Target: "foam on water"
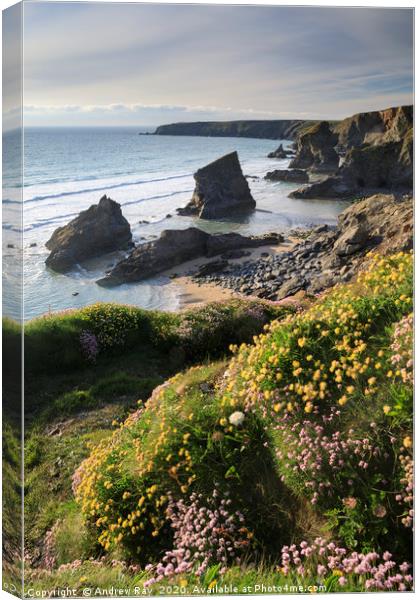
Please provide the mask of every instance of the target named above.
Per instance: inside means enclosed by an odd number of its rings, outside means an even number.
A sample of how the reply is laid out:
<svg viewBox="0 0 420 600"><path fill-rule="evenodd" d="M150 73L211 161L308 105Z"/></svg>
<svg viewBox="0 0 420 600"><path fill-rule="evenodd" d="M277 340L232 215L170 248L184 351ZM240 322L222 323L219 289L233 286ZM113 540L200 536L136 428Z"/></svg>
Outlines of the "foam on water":
<svg viewBox="0 0 420 600"><path fill-rule="evenodd" d="M56 228L63 225L93 204L105 193L121 204L123 213L130 223L136 242L141 243L161 234L162 229L198 226L210 233L234 231L247 235L325 223L334 224L344 202L296 200L289 199L286 195L297 186L281 182L268 182L262 178L268 170L286 167L289 161L268 159L265 155L279 144L275 141L233 138L206 138L138 135L138 128L62 129L29 129L25 131L24 236L25 318L31 318L47 312L82 306L97 301L112 301L135 304L148 308L175 310L179 305L177 288L163 277L109 289L98 287L95 282L119 256L113 255L94 260L64 275L55 273L45 267L45 260L48 255L45 243ZM175 210L189 202L194 186L193 173L198 168L233 150L237 150L245 174L260 177L248 181L258 209L246 217L207 222L177 215ZM18 182L7 169L3 190L3 227L5 247L19 227L19 199L16 194ZM19 294L15 273L19 260L16 249L6 249L5 281ZM16 303L12 298L6 302L5 313L16 317ZM291 143L283 140L286 147Z"/></svg>

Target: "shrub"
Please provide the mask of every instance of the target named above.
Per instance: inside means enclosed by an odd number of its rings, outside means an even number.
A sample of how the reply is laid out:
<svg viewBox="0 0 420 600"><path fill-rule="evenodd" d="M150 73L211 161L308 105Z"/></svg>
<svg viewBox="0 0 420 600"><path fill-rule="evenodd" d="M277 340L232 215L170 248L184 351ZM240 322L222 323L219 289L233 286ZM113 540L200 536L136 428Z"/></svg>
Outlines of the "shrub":
<svg viewBox="0 0 420 600"><path fill-rule="evenodd" d="M198 357L216 357L227 350L229 345L239 343L248 343L252 341L253 336L261 332L264 325L274 318L279 317L291 312L291 307L276 307L270 302L254 301L233 300L226 302L212 302L201 308L187 311L182 315L180 323L176 331L179 344L185 352L187 359L194 360Z"/></svg>

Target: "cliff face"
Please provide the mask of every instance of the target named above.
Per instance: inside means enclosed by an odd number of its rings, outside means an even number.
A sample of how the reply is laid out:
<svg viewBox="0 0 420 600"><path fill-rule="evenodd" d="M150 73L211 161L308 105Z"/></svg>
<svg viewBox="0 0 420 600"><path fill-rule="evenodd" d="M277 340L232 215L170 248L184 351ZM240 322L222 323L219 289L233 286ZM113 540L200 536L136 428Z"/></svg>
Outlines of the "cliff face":
<svg viewBox="0 0 420 600"><path fill-rule="evenodd" d="M361 113L343 121L334 127L334 132L339 141L335 147L344 157L340 167L335 170L334 176L292 192L289 197L298 198L334 198L352 196L381 190L412 191L413 183L413 106L403 106L370 113ZM296 167L295 161L302 156L306 157L313 143L313 133L299 136L296 143L298 150L296 157L289 167Z"/></svg>
<svg viewBox="0 0 420 600"><path fill-rule="evenodd" d="M338 167L339 161L339 157L335 150L335 146L338 139L337 134L332 132L328 121L322 121L315 124L305 132L299 135L296 144L297 149L295 158L290 163L289 167L295 169L308 169L318 172L334 172Z"/></svg>
<svg viewBox="0 0 420 600"><path fill-rule="evenodd" d="M155 135L199 136L210 137L239 137L269 139L295 139L298 133L303 129L315 123L315 121L291 120L260 120L258 121L246 120L241 121L211 122L204 122L178 123L163 125L156 128Z"/></svg>
<svg viewBox="0 0 420 600"><path fill-rule="evenodd" d="M241 137L267 139L287 139L294 140L305 133L312 127L321 122L313 120L240 120L232 121L183 122L158 126L153 134L158 135L220 137ZM413 105L394 107L379 111L359 113L339 121L328 121L333 132L338 135L338 143L337 147L343 150L366 143L379 143L391 141L401 141L409 127L412 127L413 117Z"/></svg>
<svg viewBox="0 0 420 600"><path fill-rule="evenodd" d="M334 126L334 130L338 135L338 146L346 149L366 143L371 144L377 144L387 142L400 142L406 134L408 129L412 128L413 122L413 106L400 106L382 110L356 114L339 122Z"/></svg>

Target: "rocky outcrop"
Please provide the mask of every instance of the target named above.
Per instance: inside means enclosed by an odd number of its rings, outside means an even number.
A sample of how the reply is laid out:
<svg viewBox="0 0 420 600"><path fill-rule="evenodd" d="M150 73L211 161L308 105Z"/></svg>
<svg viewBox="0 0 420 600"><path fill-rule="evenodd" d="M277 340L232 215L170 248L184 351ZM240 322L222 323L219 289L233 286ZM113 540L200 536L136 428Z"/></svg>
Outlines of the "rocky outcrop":
<svg viewBox="0 0 420 600"><path fill-rule="evenodd" d="M157 127L154 133L156 135L196 136L211 137L237 137L267 139L277 140L284 139L291 140L295 139L301 129L310 126L315 121L291 120L238 120L240 121L204 122L176 123L164 125Z"/></svg>
<svg viewBox="0 0 420 600"><path fill-rule="evenodd" d="M241 248L257 247L262 245L277 244L283 242L283 236L277 233L246 237L236 233L210 235L197 228L192 227L184 230L165 230L158 239L141 245L134 249L129 256L118 263L107 276L97 281L99 285L106 287L112 287L123 283L141 281L187 261L199 257L212 257L223 253Z"/></svg>
<svg viewBox="0 0 420 600"><path fill-rule="evenodd" d="M203 219L218 219L225 218L238 213L246 213L255 209L256 204L251 194L248 183L242 172L237 152L233 152L220 158L197 171L194 175L196 184L192 199L187 206L178 210L179 215L195 215Z"/></svg>
<svg viewBox="0 0 420 600"><path fill-rule="evenodd" d="M398 191L411 191L413 184L413 131L411 127L400 141L391 141L378 144L364 144L360 146L351 148L347 153L343 163L334 176L291 192L290 197L295 198L339 198L364 196L368 193L373 193L381 190Z"/></svg>
<svg viewBox="0 0 420 600"><path fill-rule="evenodd" d="M274 151L270 152L267 156L268 158L283 159L287 158L292 154L293 154L290 150L286 150L284 149L282 144L280 144L278 148Z"/></svg>
<svg viewBox="0 0 420 600"><path fill-rule="evenodd" d="M302 199L343 199L355 196L355 192L353 188L348 186L348 184L339 177L334 176L302 187L289 193L289 198Z"/></svg>
<svg viewBox="0 0 420 600"><path fill-rule="evenodd" d="M413 153L412 128L402 140L370 145L366 144L350 149L346 155L345 161L339 173L342 179L347 182L349 186L357 190L364 189L408 189L412 188L413 170Z"/></svg>
<svg viewBox="0 0 420 600"><path fill-rule="evenodd" d="M294 183L305 183L309 181L308 173L304 170L298 169L285 169L283 170L276 170L269 172L265 175L265 179L273 181L282 181Z"/></svg>
<svg viewBox="0 0 420 600"><path fill-rule="evenodd" d="M253 236L247 237L237 233L228 233L224 234L219 234L211 235L207 238L205 255L210 257L242 248L258 247L265 245L278 245L284 241L283 235L279 233L268 233L257 236Z"/></svg>
<svg viewBox="0 0 420 600"><path fill-rule="evenodd" d="M304 169L308 169L315 172L334 172L338 167L339 161L339 157L335 149L338 139L338 135L332 132L329 124L326 120L317 123L298 136L296 144L297 148L296 155L289 165L290 168Z"/></svg>
<svg viewBox="0 0 420 600"><path fill-rule="evenodd" d="M77 264L90 258L114 251L129 248L132 238L131 230L129 224L122 214L120 205L106 196L103 196L97 205L93 205L88 209L82 212L66 225L55 230L50 239L46 242L46 246L51 252L46 261L47 266L58 272L66 272Z"/></svg>
<svg viewBox="0 0 420 600"><path fill-rule="evenodd" d="M413 106L400 106L378 111L374 111L356 114L337 123L334 127L334 131L338 136L338 146L341 151L344 152L353 147L365 144L381 144L387 142L399 142L405 137L408 130L412 128L413 124Z"/></svg>
<svg viewBox="0 0 420 600"><path fill-rule="evenodd" d="M367 251L377 250L384 254L410 250L413 245L413 197L398 198L390 194L378 194L351 205L340 215L337 229L323 226L316 229L303 241L299 243L290 251L265 257L253 262L249 261L239 265L231 265L222 273L202 277L199 281L221 285L247 295L253 295L274 300L280 300L302 290L312 293L318 293L338 283L350 280L363 265Z"/></svg>

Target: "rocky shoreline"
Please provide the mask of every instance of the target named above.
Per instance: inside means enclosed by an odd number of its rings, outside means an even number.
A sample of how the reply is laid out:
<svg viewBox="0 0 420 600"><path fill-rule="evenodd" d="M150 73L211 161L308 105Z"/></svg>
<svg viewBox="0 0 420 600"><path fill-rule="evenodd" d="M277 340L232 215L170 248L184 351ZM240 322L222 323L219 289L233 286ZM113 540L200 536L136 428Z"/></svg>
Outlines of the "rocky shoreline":
<svg viewBox="0 0 420 600"><path fill-rule="evenodd" d="M164 230L158 239L137 245L96 282L105 288L144 280L195 259L203 259L189 275L197 285L216 285L239 294L256 296L277 301L302 291L316 294L338 283L350 280L361 266L368 251L376 248L383 252L405 250L412 247L413 227L412 173L413 167L413 107L397 107L388 110L354 116L337 124L325 121L306 123L296 130L293 152L281 145L267 156L273 159L292 158L289 167L268 172L264 179L305 185L289 193L289 197L302 199L345 198L353 202L339 217L337 227L322 226L308 232L305 239L281 253L261 252L257 259L246 249L267 245L277 246L283 242L286 234L277 232L247 237L236 233L210 234L197 227ZM133 248L131 229L123 215L119 204L104 195L98 205L93 205L65 226L57 229L46 244L51 253L46 262L47 266L62 273L87 259L112 251ZM194 174L195 188L190 202L176 211L181 215L209 221L223 219L234 214L248 215L258 208L240 164L238 154L234 151L202 167Z"/></svg>
<svg viewBox="0 0 420 600"><path fill-rule="evenodd" d="M221 272L203 276L199 272L193 275L194 280L199 283L221 286L245 295L251 295L272 300L281 300L302 290L311 294L316 294L338 283L348 281L355 275L362 266L367 253L371 250L376 250L386 253L411 249L413 245L413 205L411 197L400 198L393 195L375 195L352 205L340 215L338 226L334 228L325 225L312 230L307 238L298 243L289 251L273 255L262 256L258 259L239 265L226 265Z"/></svg>

